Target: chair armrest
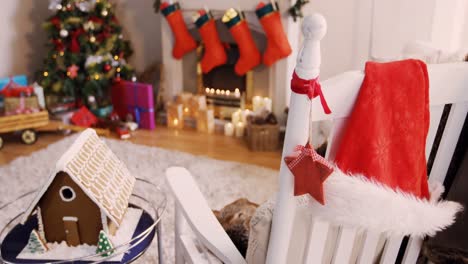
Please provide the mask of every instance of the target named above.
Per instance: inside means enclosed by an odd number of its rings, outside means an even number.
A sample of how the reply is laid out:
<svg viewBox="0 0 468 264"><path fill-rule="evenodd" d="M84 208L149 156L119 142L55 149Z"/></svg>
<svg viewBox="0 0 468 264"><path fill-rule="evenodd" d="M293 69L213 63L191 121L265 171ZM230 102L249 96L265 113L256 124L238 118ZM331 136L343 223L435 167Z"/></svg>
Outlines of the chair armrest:
<svg viewBox="0 0 468 264"><path fill-rule="evenodd" d="M225 263L246 263L246 262L212 212L189 171L181 167L171 167L166 170L166 179L177 203L183 213L186 221L201 243L208 248L211 252Z"/></svg>

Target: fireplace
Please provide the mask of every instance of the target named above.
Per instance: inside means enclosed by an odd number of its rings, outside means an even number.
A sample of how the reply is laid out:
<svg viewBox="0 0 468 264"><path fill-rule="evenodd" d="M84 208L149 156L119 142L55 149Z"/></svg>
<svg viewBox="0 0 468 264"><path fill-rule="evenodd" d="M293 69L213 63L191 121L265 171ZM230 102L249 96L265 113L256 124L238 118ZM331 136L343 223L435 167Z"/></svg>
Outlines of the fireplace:
<svg viewBox="0 0 468 264"><path fill-rule="evenodd" d="M281 11L284 29L294 52L287 58L277 62L272 67L260 66L255 68L245 76L245 79L230 79L233 85L227 84L219 85L218 72L221 76L228 75L226 71L230 71L235 63L234 61L223 67L216 69L212 73L205 75L201 74L201 69L197 64L200 57L201 59L202 50L188 54L181 60L174 59L171 54L173 43L172 33L167 22L163 19L161 32L164 72L165 79L162 92L166 101L183 91L205 94L208 88L213 88L215 99L212 104L219 105L221 109L230 109L222 99L222 90L226 96L227 89L232 95L232 89L238 88L241 95L237 103L241 107L249 107L250 98L257 95L270 97L273 101L273 110L282 123L283 120L283 112L289 101L290 88L288 89L290 80L294 67L300 32L300 23L296 23L286 12L294 0L277 0ZM235 42L230 33L220 20L226 10L233 7L243 10L249 27L259 50L263 52L266 46L266 37L258 19L255 14L256 3L249 0L237 0L233 1L219 0L205 0L202 5L199 1L185 0L179 0L186 24L191 34L196 40L200 42L200 36L192 21L192 16L195 11L205 7L209 8L217 21L218 34L222 42L228 43L235 54L236 47L231 45ZM215 95L218 88L219 96ZM240 90L245 87L245 91Z"/></svg>
<svg viewBox="0 0 468 264"><path fill-rule="evenodd" d="M228 59L226 64L217 67L206 73L202 73L200 63L200 59L203 55L203 48L201 45L197 50L197 56L198 60L197 67L197 90L198 94L206 95L208 104L213 106L216 117L230 116L232 112L240 108L250 107L253 94L253 72L249 72L242 76L237 75L234 70L236 62L239 58L239 50L237 44L228 43L224 43Z"/></svg>

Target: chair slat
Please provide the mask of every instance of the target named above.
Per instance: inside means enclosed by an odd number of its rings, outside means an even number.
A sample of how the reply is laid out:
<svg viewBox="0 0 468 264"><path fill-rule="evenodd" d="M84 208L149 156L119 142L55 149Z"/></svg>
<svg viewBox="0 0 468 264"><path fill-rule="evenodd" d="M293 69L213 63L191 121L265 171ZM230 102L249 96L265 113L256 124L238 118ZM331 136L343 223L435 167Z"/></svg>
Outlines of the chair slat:
<svg viewBox="0 0 468 264"><path fill-rule="evenodd" d="M468 111L468 103L461 103L453 104L447 121L443 135L440 142L438 151L436 155L429 179L438 181L443 182L444 180L457 143Z"/></svg>
<svg viewBox="0 0 468 264"><path fill-rule="evenodd" d="M325 221L319 220L314 220L310 232L310 236L307 247L306 252L305 261L302 263L322 263L324 255L325 247L328 234L329 227L329 223Z"/></svg>
<svg viewBox="0 0 468 264"><path fill-rule="evenodd" d="M358 257L357 264L364 264L373 263L376 253L378 242L379 242L380 234L375 232L367 231L365 234L364 241L361 253Z"/></svg>
<svg viewBox="0 0 468 264"><path fill-rule="evenodd" d="M422 247L423 240L421 238L411 237L410 236L405 252L402 262L402 264L412 264L416 263L417 260Z"/></svg>
<svg viewBox="0 0 468 264"><path fill-rule="evenodd" d="M342 227L339 232L339 235L337 241L333 259L332 263L338 264L345 263L350 263L351 261L351 257L353 249L355 245L355 242L357 234L357 229L353 228L346 227Z"/></svg>
<svg viewBox="0 0 468 264"><path fill-rule="evenodd" d="M429 179L433 181L443 182L444 181L454 152L466 117L468 112L468 102L453 104L448 117L445 127L434 162ZM422 244L422 239L411 237L408 243L402 263L407 264L412 264L416 263Z"/></svg>
<svg viewBox="0 0 468 264"><path fill-rule="evenodd" d="M395 236L387 239L381 259L380 264L394 264L398 255L398 254L403 237L401 236Z"/></svg>
<svg viewBox="0 0 468 264"><path fill-rule="evenodd" d="M440 123L444 108L444 105L438 105L430 108L430 127L428 133L428 135L426 141L426 158L429 158L430 153L432 149L439 125Z"/></svg>

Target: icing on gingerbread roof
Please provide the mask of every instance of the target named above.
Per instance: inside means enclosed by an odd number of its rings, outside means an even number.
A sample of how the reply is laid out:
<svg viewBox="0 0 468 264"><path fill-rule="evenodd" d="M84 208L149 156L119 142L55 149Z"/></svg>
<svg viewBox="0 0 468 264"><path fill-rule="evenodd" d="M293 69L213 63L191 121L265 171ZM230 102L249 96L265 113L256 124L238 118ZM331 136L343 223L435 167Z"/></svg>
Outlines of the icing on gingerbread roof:
<svg viewBox="0 0 468 264"><path fill-rule="evenodd" d="M53 181L58 172L63 171L67 173L111 220L119 227L128 206L128 202L130 197L136 180L130 173L126 167L98 136L95 131L91 129L86 129L78 138L59 160L50 178L38 194L23 218L23 222L25 222L36 206L40 199Z"/></svg>

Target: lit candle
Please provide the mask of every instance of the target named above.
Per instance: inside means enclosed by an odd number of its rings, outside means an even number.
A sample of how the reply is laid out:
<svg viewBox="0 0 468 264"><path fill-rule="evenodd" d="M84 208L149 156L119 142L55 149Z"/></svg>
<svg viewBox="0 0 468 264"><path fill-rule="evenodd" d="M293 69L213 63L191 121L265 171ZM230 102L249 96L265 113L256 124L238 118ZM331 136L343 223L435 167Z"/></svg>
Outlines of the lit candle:
<svg viewBox="0 0 468 264"><path fill-rule="evenodd" d="M234 124L236 124L241 121L241 112L242 111L238 110L234 112L233 112L231 116L231 122Z"/></svg>
<svg viewBox="0 0 468 264"><path fill-rule="evenodd" d="M188 113L189 112L189 108L188 107L184 107L184 113Z"/></svg>
<svg viewBox="0 0 468 264"><path fill-rule="evenodd" d="M228 89L226 92L226 96L230 96L230 91Z"/></svg>
<svg viewBox="0 0 468 264"><path fill-rule="evenodd" d="M254 113L255 112L257 112L261 110L263 104L263 100L262 97L258 96L254 96L252 99L252 104Z"/></svg>
<svg viewBox="0 0 468 264"><path fill-rule="evenodd" d="M213 88L211 88L210 91L211 94L214 94L215 93L215 89Z"/></svg>
<svg viewBox="0 0 468 264"><path fill-rule="evenodd" d="M239 88L235 88L234 95L236 98L239 98L241 94L240 95L240 91Z"/></svg>
<svg viewBox="0 0 468 264"><path fill-rule="evenodd" d="M250 114L250 110L246 109L243 112L242 110L241 118L243 123L246 124L247 122L247 118Z"/></svg>
<svg viewBox="0 0 468 264"><path fill-rule="evenodd" d="M220 90L218 89L216 89L216 94L219 95L220 94Z"/></svg>
<svg viewBox="0 0 468 264"><path fill-rule="evenodd" d="M221 90L220 94L221 92L221 95L225 95L225 90Z"/></svg>
<svg viewBox="0 0 468 264"><path fill-rule="evenodd" d="M272 110L272 100L270 98L266 97L264 97L263 100L263 107L269 112L273 111Z"/></svg>
<svg viewBox="0 0 468 264"><path fill-rule="evenodd" d="M240 122L236 123L235 131L236 137L243 137L244 135L245 126L243 122Z"/></svg>
<svg viewBox="0 0 468 264"><path fill-rule="evenodd" d="M225 136L233 136L234 134L234 125L231 123L229 122L224 125L224 132Z"/></svg>
<svg viewBox="0 0 468 264"><path fill-rule="evenodd" d="M210 92L210 88L207 87L205 90L205 93L209 93Z"/></svg>
<svg viewBox="0 0 468 264"><path fill-rule="evenodd" d="M179 122L179 121L176 117L173 121L173 124L176 128L178 126Z"/></svg>

